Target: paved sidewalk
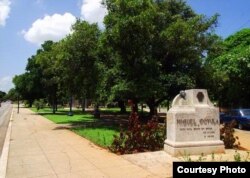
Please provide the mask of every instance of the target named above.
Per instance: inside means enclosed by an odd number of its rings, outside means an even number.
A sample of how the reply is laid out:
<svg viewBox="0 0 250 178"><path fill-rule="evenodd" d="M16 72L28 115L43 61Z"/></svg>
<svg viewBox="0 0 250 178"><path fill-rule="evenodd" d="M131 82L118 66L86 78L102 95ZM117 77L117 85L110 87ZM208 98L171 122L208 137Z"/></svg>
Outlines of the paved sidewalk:
<svg viewBox="0 0 250 178"><path fill-rule="evenodd" d="M12 130L10 142L10 146L7 169L7 178L27 178L31 177L48 178L76 178L80 177L87 178L120 178L124 177L129 178L164 178L172 176L172 161L185 161L185 157L175 158L172 157L163 151L118 156L110 152L95 145L89 141L62 127L53 123L39 115L37 115L28 109L21 108L20 114L16 114L16 107L13 113ZM205 161L234 161L235 150L226 150L226 154L222 154L208 155L202 158ZM245 151L237 151L240 153L242 160L250 159L248 153ZM200 155L189 157L194 161L200 160Z"/></svg>
<svg viewBox="0 0 250 178"><path fill-rule="evenodd" d="M249 128L248 130L243 130L235 129L235 135L239 137L240 146L244 148L249 151L250 151L250 132Z"/></svg>
<svg viewBox="0 0 250 178"><path fill-rule="evenodd" d="M170 160L167 162L158 162L161 166L148 168L135 163L129 158L115 155L104 149L100 148L83 138L68 130L60 129L57 125L46 119L32 112L28 109L21 108L20 114L16 114L16 109L14 109L10 146L7 170L7 178L24 178L31 177L52 178L56 177L69 178L80 177L89 178L109 177L120 178L124 177L129 178L142 178L146 177L151 178L162 178L170 176L172 171ZM157 154L162 157L163 152Z"/></svg>

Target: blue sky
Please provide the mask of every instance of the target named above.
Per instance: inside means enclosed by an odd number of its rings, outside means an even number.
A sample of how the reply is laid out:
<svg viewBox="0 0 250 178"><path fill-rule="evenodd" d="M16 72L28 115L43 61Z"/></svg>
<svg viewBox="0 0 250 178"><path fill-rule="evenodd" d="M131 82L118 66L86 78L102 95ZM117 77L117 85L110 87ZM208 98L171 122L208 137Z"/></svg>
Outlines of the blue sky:
<svg viewBox="0 0 250 178"><path fill-rule="evenodd" d="M74 23L76 18L82 18L90 22L98 22L100 26L106 10L99 4L100 0L35 0L0 0L0 90L4 91L8 91L13 85L11 81L13 76L24 73L27 60L30 56L34 54L44 40L51 40L58 41L70 32L70 27L72 23ZM224 38L243 28L250 27L250 0L187 0L187 2L197 13L211 16L216 13L220 14L218 25L216 29L216 33Z"/></svg>

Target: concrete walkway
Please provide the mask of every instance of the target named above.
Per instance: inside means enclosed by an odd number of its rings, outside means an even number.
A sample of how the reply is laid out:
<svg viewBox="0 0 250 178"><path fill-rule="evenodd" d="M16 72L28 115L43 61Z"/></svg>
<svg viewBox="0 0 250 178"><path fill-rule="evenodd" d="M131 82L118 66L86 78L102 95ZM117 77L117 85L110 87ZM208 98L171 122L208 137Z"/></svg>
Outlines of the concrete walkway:
<svg viewBox="0 0 250 178"><path fill-rule="evenodd" d="M172 161L185 161L186 157L174 158L163 151L126 155L119 156L97 146L85 139L68 130L64 129L59 125L55 124L43 117L34 113L28 109L20 108L20 114L16 114L16 108L14 108L12 120L12 131L10 137L9 151L6 178L79 178L133 178L163 178L172 177ZM226 154L207 155L201 159L205 161L234 161L235 150L226 150ZM250 161L249 154L245 151L237 151L241 154L241 159ZM200 155L188 157L192 160L195 161L201 160ZM244 145L249 145L249 138L246 134ZM1 173L0 168L0 178L4 177ZM241 136L240 141L242 140L243 136Z"/></svg>
<svg viewBox="0 0 250 178"><path fill-rule="evenodd" d="M55 124L41 116L35 114L28 109L21 108L20 114L16 114L16 109L14 109L10 146L7 170L7 178L27 178L31 177L52 178L56 177L63 178L72 178L79 177L90 178L109 177L120 178L124 177L129 178L143 178L145 177L152 178L168 177L172 175L171 158L167 159L167 161L155 161L153 166L141 166L140 160L138 164L131 157L118 156L106 150L96 146L89 141L68 130L61 129ZM156 157L165 159L162 152L158 152ZM161 166L157 166L156 162L160 165Z"/></svg>
<svg viewBox="0 0 250 178"><path fill-rule="evenodd" d="M250 132L249 128L248 130L243 130L235 129L235 135L238 136L239 140L238 141L240 142L240 146L244 148L249 151L250 151Z"/></svg>

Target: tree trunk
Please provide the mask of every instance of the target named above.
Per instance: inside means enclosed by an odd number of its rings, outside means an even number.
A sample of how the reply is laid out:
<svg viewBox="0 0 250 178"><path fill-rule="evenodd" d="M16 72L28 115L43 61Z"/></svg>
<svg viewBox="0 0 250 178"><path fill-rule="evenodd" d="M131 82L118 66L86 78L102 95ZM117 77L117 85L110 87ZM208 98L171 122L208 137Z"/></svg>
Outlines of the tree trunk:
<svg viewBox="0 0 250 178"><path fill-rule="evenodd" d="M138 102L135 100L133 100L133 103L131 108L132 110L132 112L134 112L138 113Z"/></svg>
<svg viewBox="0 0 250 178"><path fill-rule="evenodd" d="M85 108L88 108L88 99L85 98Z"/></svg>
<svg viewBox="0 0 250 178"><path fill-rule="evenodd" d="M123 100L119 100L118 103L119 108L120 106L120 112L122 113L126 113L126 108L125 104Z"/></svg>
<svg viewBox="0 0 250 178"><path fill-rule="evenodd" d="M157 105L156 107L155 103L151 103L149 104L148 104L150 111L149 115L150 113L150 117L151 116L157 115Z"/></svg>
<svg viewBox="0 0 250 178"><path fill-rule="evenodd" d="M167 110L171 109L170 108L170 102L171 101L167 100Z"/></svg>
<svg viewBox="0 0 250 178"><path fill-rule="evenodd" d="M52 107L53 113L54 115L56 111L55 108L55 96L53 96L52 101Z"/></svg>
<svg viewBox="0 0 250 178"><path fill-rule="evenodd" d="M58 106L58 102L56 94L55 95L55 110L56 112L58 108L57 104Z"/></svg>
<svg viewBox="0 0 250 178"><path fill-rule="evenodd" d="M69 106L70 110L68 114L68 116L73 116L72 108L73 102L73 97L71 96L69 100Z"/></svg>
<svg viewBox="0 0 250 178"><path fill-rule="evenodd" d="M82 112L85 112L85 100L83 96L81 104L82 108Z"/></svg>
<svg viewBox="0 0 250 178"><path fill-rule="evenodd" d="M70 111L71 113L72 111L73 99L71 95L69 103Z"/></svg>
<svg viewBox="0 0 250 178"><path fill-rule="evenodd" d="M152 116L157 115L157 106L158 106L154 98L149 99L147 102L146 102L150 110L150 111L149 115Z"/></svg>
<svg viewBox="0 0 250 178"><path fill-rule="evenodd" d="M56 99L55 110L56 111L58 111L58 104Z"/></svg>
<svg viewBox="0 0 250 178"><path fill-rule="evenodd" d="M99 119L100 117L99 104L96 104L95 106L94 113L94 117Z"/></svg>
<svg viewBox="0 0 250 178"><path fill-rule="evenodd" d="M52 102L53 114L55 114L57 110L57 99L56 92L57 94L56 90L57 90L55 85L53 85L52 92L53 90Z"/></svg>
<svg viewBox="0 0 250 178"><path fill-rule="evenodd" d="M29 108L33 107L32 106L33 100L29 100Z"/></svg>

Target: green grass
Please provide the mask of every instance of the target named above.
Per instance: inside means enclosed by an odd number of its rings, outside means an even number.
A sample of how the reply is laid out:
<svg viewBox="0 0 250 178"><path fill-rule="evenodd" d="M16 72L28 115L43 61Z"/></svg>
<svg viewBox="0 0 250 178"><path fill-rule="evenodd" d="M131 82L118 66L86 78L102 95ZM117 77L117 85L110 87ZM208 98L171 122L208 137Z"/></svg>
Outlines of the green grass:
<svg viewBox="0 0 250 178"><path fill-rule="evenodd" d="M38 113L36 108L31 108L32 111L36 112L48 119L52 121L57 124L80 124L84 122L90 122L95 120L94 116L91 114L87 113L83 113L79 110L77 110L73 111L74 115L72 116L68 116L68 111L64 109L60 109L54 114L53 114L51 109L49 108L39 109Z"/></svg>
<svg viewBox="0 0 250 178"><path fill-rule="evenodd" d="M69 124L79 126L76 128L71 129L72 131L81 136L93 142L94 143L103 147L107 147L110 146L113 141L113 136L120 133L118 127L112 126L104 126L102 125L98 126L94 121L98 122L99 120L95 118L92 114L88 113L83 113L79 110L75 110L73 111L74 115L72 116L67 116L68 110L63 109L59 109L55 114L53 114L51 109L49 108L40 109L38 112L36 108L31 108L31 110L41 115L57 124ZM114 114L119 112L119 109L114 108L110 108L107 110L103 110L102 108L102 111Z"/></svg>
<svg viewBox="0 0 250 178"><path fill-rule="evenodd" d="M107 147L111 145L113 141L114 137L114 135L118 135L119 133L120 132L116 129L118 128L110 127L100 127L98 128L77 128L71 129L72 131L85 138L93 142L94 143L103 147Z"/></svg>

